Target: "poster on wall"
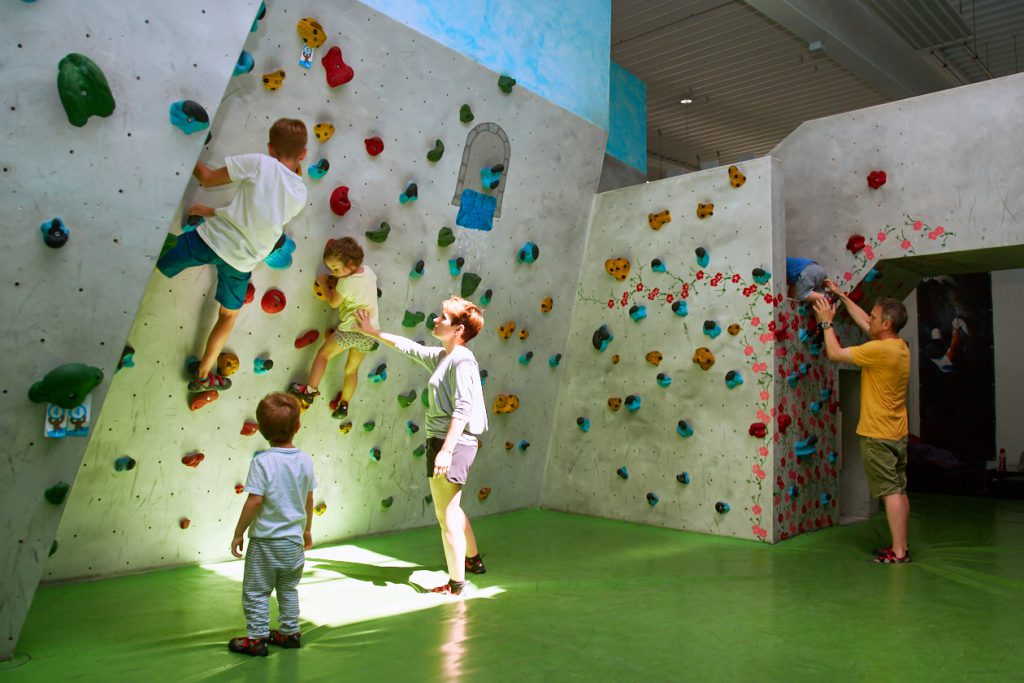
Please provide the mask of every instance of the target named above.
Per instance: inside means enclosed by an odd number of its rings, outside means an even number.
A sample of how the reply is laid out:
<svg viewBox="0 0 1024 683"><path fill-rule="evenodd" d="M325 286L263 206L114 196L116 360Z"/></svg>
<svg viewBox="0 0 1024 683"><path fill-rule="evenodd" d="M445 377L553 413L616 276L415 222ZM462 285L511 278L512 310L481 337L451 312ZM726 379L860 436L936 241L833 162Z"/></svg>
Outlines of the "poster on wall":
<svg viewBox="0 0 1024 683"><path fill-rule="evenodd" d="M991 280L989 272L925 278L917 288L919 340L920 405L921 440L932 447L948 451L960 466L975 473L984 470L986 461L991 458L995 447L995 397Z"/></svg>

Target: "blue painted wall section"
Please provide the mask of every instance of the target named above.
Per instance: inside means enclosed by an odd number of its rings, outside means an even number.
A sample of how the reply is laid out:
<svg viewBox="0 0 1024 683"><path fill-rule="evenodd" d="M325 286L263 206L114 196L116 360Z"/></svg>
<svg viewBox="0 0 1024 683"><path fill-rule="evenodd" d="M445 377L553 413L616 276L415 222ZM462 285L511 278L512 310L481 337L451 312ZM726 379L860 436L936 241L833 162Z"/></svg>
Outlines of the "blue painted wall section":
<svg viewBox="0 0 1024 683"><path fill-rule="evenodd" d="M364 0L365 4L498 72L517 78L517 87L525 87L608 131L611 0L564 0L558 3L547 0Z"/></svg>
<svg viewBox="0 0 1024 683"><path fill-rule="evenodd" d="M607 146L607 154L646 174L647 162L646 83L615 63L611 63L610 75L609 114L609 136Z"/></svg>

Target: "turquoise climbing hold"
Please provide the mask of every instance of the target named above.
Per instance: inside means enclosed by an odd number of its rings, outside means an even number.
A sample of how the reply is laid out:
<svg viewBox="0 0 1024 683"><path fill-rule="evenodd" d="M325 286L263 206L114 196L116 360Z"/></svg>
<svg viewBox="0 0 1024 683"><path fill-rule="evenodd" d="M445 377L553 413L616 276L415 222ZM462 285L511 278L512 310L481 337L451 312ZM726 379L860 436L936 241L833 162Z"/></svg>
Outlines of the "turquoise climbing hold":
<svg viewBox="0 0 1024 683"><path fill-rule="evenodd" d="M625 480L629 478L629 474L628 470L626 466L622 466L616 470L616 474L621 478Z"/></svg>
<svg viewBox="0 0 1024 683"><path fill-rule="evenodd" d="M283 234L275 248L264 260L268 267L278 270L286 269L292 265L293 258L292 255L296 247L296 243L288 236Z"/></svg>
<svg viewBox="0 0 1024 683"><path fill-rule="evenodd" d="M660 500L658 496L653 492L648 492L646 495L647 503L652 507L656 506Z"/></svg>
<svg viewBox="0 0 1024 683"><path fill-rule="evenodd" d="M661 273L665 273L667 270L665 263L659 258L653 259L651 264L652 272Z"/></svg>
<svg viewBox="0 0 1024 683"><path fill-rule="evenodd" d="M329 161L325 158L321 158L316 163L312 164L307 168L307 172L310 177L314 179L320 179L324 177L328 171L330 167Z"/></svg>
<svg viewBox="0 0 1024 683"><path fill-rule="evenodd" d="M500 163L485 167L480 170L482 188L486 190L496 190L500 184L502 174L504 170L504 165Z"/></svg>
<svg viewBox="0 0 1024 683"><path fill-rule="evenodd" d="M369 455L370 459L378 463L381 459L381 449L377 447L370 448Z"/></svg>
<svg viewBox="0 0 1024 683"><path fill-rule="evenodd" d="M742 375L739 371L731 370L725 375L725 381L728 388L732 389L744 383Z"/></svg>
<svg viewBox="0 0 1024 683"><path fill-rule="evenodd" d="M579 429L584 433L589 432L591 424L589 419L581 416L576 419L576 423Z"/></svg>
<svg viewBox="0 0 1024 683"><path fill-rule="evenodd" d="M671 308L674 314L680 317L686 317L688 313L688 306L685 300L680 299L673 302Z"/></svg>
<svg viewBox="0 0 1024 683"><path fill-rule="evenodd" d="M408 276L412 279L419 279L424 273L425 266L425 262L421 259L416 262L413 267Z"/></svg>
<svg viewBox="0 0 1024 683"><path fill-rule="evenodd" d="M693 435L694 432L692 428L686 420L678 420L677 425L676 432L682 437L687 438Z"/></svg>
<svg viewBox="0 0 1024 683"><path fill-rule="evenodd" d="M535 243L527 241L517 252L517 261L521 263L532 264L539 256L539 248Z"/></svg>
<svg viewBox="0 0 1024 683"><path fill-rule="evenodd" d="M670 386L672 382L672 378L668 375L664 373L659 373L656 378L657 384L662 387L666 387Z"/></svg>
<svg viewBox="0 0 1024 683"><path fill-rule="evenodd" d="M387 379L387 367L385 363L382 363L373 370L367 376L371 383L375 384L383 382Z"/></svg>
<svg viewBox="0 0 1024 683"><path fill-rule="evenodd" d="M752 272L752 276L754 280L757 284L765 284L769 281L771 277L771 273L761 268L755 268Z"/></svg>
<svg viewBox="0 0 1024 683"><path fill-rule="evenodd" d="M399 198L400 204L403 205L410 202L416 201L418 197L418 187L416 183L409 183Z"/></svg>
<svg viewBox="0 0 1024 683"><path fill-rule="evenodd" d="M233 76L240 76L251 72L254 67L254 60L252 56L249 52L242 50L233 71Z"/></svg>
<svg viewBox="0 0 1024 683"><path fill-rule="evenodd" d="M481 307L485 307L489 306L492 300L493 294L493 289L487 289L481 297L480 302Z"/></svg>
<svg viewBox="0 0 1024 683"><path fill-rule="evenodd" d="M533 355L533 351L529 351L519 356L518 362L525 366L529 364L532 359Z"/></svg>
<svg viewBox="0 0 1024 683"><path fill-rule="evenodd" d="M640 396L636 395L629 395L624 399L624 404L630 412L636 412L641 406L641 400Z"/></svg>
<svg viewBox="0 0 1024 683"><path fill-rule="evenodd" d="M548 363L551 368L555 368L559 366L563 355L559 353L554 355L549 358Z"/></svg>
<svg viewBox="0 0 1024 683"><path fill-rule="evenodd" d="M709 265L710 261L710 256L708 250L704 247L698 247L695 251L697 258L697 262L700 267L705 268Z"/></svg>
<svg viewBox="0 0 1024 683"><path fill-rule="evenodd" d="M713 339L718 337L721 334L722 330L718 323L712 320L704 321L703 327L703 331L705 335Z"/></svg>
<svg viewBox="0 0 1024 683"><path fill-rule="evenodd" d="M174 101L170 106L170 122L188 135L209 128L210 120L206 110L199 104L191 100Z"/></svg>
<svg viewBox="0 0 1024 683"><path fill-rule="evenodd" d="M676 480L680 483L686 485L690 484L691 478L688 472L684 471L676 476Z"/></svg>
<svg viewBox="0 0 1024 683"><path fill-rule="evenodd" d="M602 325L592 334L592 344L596 350L603 352L607 349L608 343L614 339L607 325Z"/></svg>
<svg viewBox="0 0 1024 683"><path fill-rule="evenodd" d="M639 322L647 317L647 310L646 306L642 305L634 305L629 309L629 314L631 318L634 322Z"/></svg>
<svg viewBox="0 0 1024 683"><path fill-rule="evenodd" d="M465 264L465 259L462 257L455 258L449 259L448 263L451 276L456 278L460 273Z"/></svg>

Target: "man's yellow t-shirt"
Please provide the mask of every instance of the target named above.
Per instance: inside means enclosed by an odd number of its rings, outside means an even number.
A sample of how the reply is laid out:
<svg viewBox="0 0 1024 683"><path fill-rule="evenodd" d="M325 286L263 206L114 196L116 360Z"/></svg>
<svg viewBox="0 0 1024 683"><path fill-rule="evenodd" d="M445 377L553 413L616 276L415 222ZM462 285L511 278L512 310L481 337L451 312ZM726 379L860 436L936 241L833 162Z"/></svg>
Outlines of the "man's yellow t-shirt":
<svg viewBox="0 0 1024 683"><path fill-rule="evenodd" d="M862 369L861 384L861 407L857 435L890 440L904 439L909 432L906 405L906 397L910 366L910 355L906 342L899 338L894 339L874 340L849 348L854 363Z"/></svg>

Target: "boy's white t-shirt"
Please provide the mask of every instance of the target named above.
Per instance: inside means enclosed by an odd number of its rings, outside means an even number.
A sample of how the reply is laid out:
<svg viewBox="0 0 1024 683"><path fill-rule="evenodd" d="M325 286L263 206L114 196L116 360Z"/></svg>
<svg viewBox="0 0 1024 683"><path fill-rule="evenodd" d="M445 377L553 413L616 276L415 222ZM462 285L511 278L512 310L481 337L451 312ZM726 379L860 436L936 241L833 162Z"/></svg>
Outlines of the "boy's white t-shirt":
<svg viewBox="0 0 1024 683"><path fill-rule="evenodd" d="M306 206L307 190L302 178L277 160L267 154L253 153L225 157L225 164L231 181L240 185L229 206L216 209L216 213L197 228L198 234L209 247L228 264L242 272L251 272L273 249L283 231L283 225L295 217Z"/></svg>
<svg viewBox="0 0 1024 683"><path fill-rule="evenodd" d="M317 485L311 457L297 448L272 447L255 456L251 462L244 490L248 493L263 496L263 503L249 527L249 537L260 539L287 539L302 544L306 521L305 503L309 492L313 491Z"/></svg>
<svg viewBox="0 0 1024 683"><path fill-rule="evenodd" d="M335 290L341 297L341 302L338 307L339 315L339 324L337 329L341 331L351 331L356 330L358 326L355 312L361 308L365 308L369 311L372 323L375 328L379 328L379 320L377 292L377 280L374 272L368 266L362 265L363 272L339 279Z"/></svg>

